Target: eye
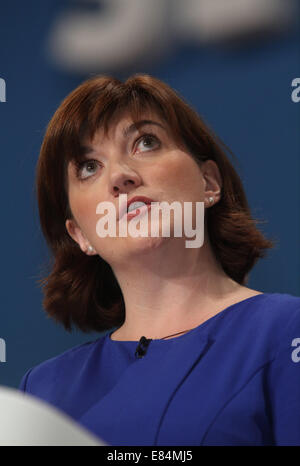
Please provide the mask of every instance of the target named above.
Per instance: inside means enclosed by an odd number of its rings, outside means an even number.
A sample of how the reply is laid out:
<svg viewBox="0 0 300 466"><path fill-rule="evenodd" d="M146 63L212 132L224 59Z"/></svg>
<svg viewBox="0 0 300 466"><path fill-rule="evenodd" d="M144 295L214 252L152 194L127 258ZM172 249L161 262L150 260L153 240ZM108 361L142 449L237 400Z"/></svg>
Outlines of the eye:
<svg viewBox="0 0 300 466"><path fill-rule="evenodd" d="M144 152L146 151L155 149L160 147L160 142L158 138L154 135L149 133L150 134L145 134L136 141L135 146L135 147L139 149L134 152Z"/></svg>
<svg viewBox="0 0 300 466"><path fill-rule="evenodd" d="M95 173L94 172L94 171L99 163L98 161L91 159L86 161L77 163L76 166L76 175L80 180L84 180L88 178Z"/></svg>

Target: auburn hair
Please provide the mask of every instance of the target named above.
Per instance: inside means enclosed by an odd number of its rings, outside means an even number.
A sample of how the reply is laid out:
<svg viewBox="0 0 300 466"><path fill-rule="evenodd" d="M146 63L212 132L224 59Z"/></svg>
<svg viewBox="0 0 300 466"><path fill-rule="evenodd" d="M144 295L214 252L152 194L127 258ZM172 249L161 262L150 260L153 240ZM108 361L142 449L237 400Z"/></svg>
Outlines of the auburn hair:
<svg viewBox="0 0 300 466"><path fill-rule="evenodd" d="M38 282L43 288L43 307L49 316L62 324L66 330L71 331L73 324L85 332L102 331L121 326L125 319L125 306L121 289L109 264L98 255L86 255L68 233L65 225L66 219L73 218L68 199L67 165L71 161L78 163L83 159L82 145L85 138L92 140L96 131L101 127L106 135L113 117L118 116L121 111L127 110L135 123L147 109L154 111L166 121L175 140L184 145L199 165L210 158L217 163L222 179L221 200L204 212L210 243L216 258L227 275L239 284L245 285L250 271L258 259L264 257L266 249L274 247L273 241L266 239L262 232L258 230L256 224L265 222L252 218L240 177L225 153L232 153L176 91L157 78L144 74L135 74L124 82L109 76L95 76L83 82L63 100L48 124L42 144L36 168L36 189L41 228L52 255Z"/></svg>

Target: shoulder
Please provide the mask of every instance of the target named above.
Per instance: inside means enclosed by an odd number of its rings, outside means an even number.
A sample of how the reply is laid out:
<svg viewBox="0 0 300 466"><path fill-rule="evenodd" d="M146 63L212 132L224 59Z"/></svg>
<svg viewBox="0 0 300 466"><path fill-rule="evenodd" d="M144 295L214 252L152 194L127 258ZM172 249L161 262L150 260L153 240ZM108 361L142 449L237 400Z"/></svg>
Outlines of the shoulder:
<svg viewBox="0 0 300 466"><path fill-rule="evenodd" d="M291 320L300 320L300 297L285 293L265 293L255 295L240 301L234 304L228 308L229 313L228 320L230 327L244 327L250 331L254 328L258 331L258 330L269 332L278 328L279 332L285 329Z"/></svg>
<svg viewBox="0 0 300 466"><path fill-rule="evenodd" d="M281 329L286 327L291 319L300 319L300 297L285 293L263 293L259 299L249 300L249 313L252 317L255 322L259 321L261 325L264 325L269 328L278 326Z"/></svg>
<svg viewBox="0 0 300 466"><path fill-rule="evenodd" d="M248 365L255 369L260 365L266 364L274 358L283 347L291 348L291 341L300 335L300 297L285 293L263 293L246 299L235 304L226 309L215 321L215 325L208 327L210 338L214 340L223 352L227 352L229 358L235 358L241 356L245 362L248 361Z"/></svg>
<svg viewBox="0 0 300 466"><path fill-rule="evenodd" d="M252 349L251 354L257 356L257 360L265 361L266 362L273 359L284 348L290 348L293 339L300 336L300 297L285 293L264 293L261 295L253 297L244 301L241 306L237 306L237 313L233 307L230 317L232 317L226 330L226 336L230 338L233 346L235 341L241 346L245 346Z"/></svg>
<svg viewBox="0 0 300 466"><path fill-rule="evenodd" d="M84 367L88 364L98 355L101 350L104 337L104 335L96 340L81 344L71 348L56 356L48 359L28 370L23 377L20 384L19 389L31 393L45 389L50 390L58 378L64 378L71 380L75 377L79 370L84 370Z"/></svg>

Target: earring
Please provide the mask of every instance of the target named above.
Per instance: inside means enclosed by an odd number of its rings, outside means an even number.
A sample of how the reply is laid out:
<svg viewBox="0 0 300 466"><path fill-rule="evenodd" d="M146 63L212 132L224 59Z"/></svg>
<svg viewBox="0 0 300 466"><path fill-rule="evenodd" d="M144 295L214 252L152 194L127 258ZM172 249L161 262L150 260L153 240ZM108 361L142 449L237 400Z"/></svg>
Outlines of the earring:
<svg viewBox="0 0 300 466"><path fill-rule="evenodd" d="M94 252L94 248L90 245L88 246L88 250L90 253Z"/></svg>
<svg viewBox="0 0 300 466"><path fill-rule="evenodd" d="M213 197L209 197L209 202L211 205L214 201L214 198Z"/></svg>

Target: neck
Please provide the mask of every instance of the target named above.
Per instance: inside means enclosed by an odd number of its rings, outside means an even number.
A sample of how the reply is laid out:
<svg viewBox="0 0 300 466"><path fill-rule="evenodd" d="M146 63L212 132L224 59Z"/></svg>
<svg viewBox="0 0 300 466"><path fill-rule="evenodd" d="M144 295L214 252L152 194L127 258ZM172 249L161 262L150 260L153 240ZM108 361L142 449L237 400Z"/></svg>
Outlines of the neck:
<svg viewBox="0 0 300 466"><path fill-rule="evenodd" d="M152 248L145 252L132 256L125 267L117 266L113 269L122 291L125 304L126 314L124 323L114 334L115 339L126 340L139 340L143 335L147 338L155 339L193 328L201 323L215 313L216 307L224 305L224 300L229 299L242 287L227 276L215 259L209 243L205 241L201 248L185 248L180 241L176 242L177 238L172 238L172 241L162 242L158 248Z"/></svg>

